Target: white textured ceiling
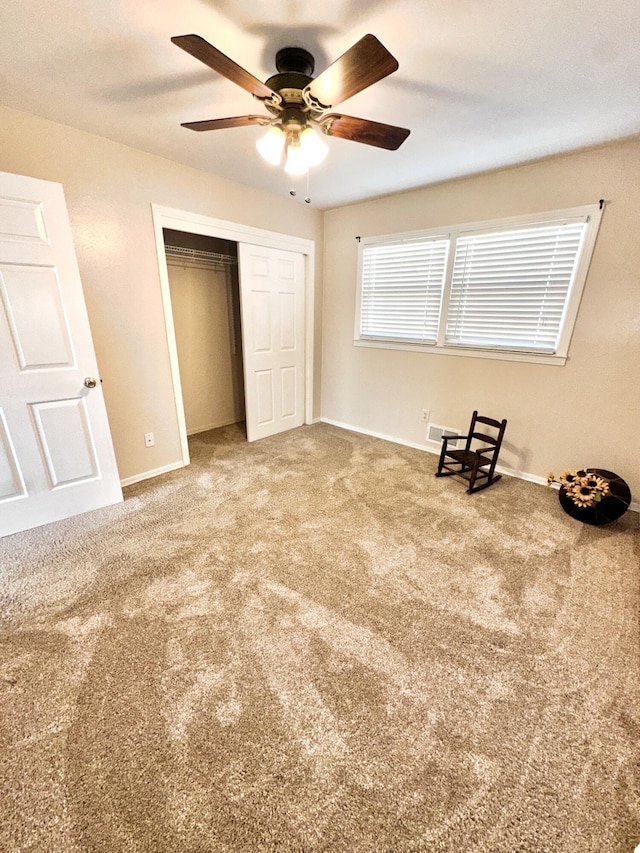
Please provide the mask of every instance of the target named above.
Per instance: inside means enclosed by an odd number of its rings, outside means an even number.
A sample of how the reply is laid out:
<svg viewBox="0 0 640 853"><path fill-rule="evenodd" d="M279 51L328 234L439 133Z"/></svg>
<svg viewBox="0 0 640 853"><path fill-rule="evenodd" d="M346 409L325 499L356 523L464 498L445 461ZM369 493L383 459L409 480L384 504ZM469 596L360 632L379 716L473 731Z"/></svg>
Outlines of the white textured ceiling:
<svg viewBox="0 0 640 853"><path fill-rule="evenodd" d="M169 42L172 35L198 33L261 80L273 75L276 49L290 44L307 48L316 57L316 75L366 33L374 33L399 61L400 70L338 106L342 113L411 128L411 135L398 151L391 152L339 139L329 139L330 157L312 172L310 193L316 207L327 208L640 133L640 3L636 0L365 0L178 0L25 0L3 3L0 12L0 104L38 115L261 189L287 195L291 182L280 169L265 164L255 151L255 141L264 131L253 126L198 134L181 128L179 122L256 113L257 104L247 92L220 76ZM303 181L296 202L307 193Z"/></svg>

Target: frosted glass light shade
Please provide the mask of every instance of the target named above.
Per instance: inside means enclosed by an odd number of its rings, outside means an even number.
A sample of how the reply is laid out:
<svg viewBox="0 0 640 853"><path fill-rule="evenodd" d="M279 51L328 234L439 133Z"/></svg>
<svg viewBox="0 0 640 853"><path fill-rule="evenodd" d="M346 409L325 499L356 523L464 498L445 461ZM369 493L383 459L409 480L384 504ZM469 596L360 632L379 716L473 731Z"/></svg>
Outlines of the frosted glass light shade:
<svg viewBox="0 0 640 853"><path fill-rule="evenodd" d="M307 127L300 135L300 143L305 155L307 164L309 167L317 165L323 161L327 155L328 151L328 146L311 127Z"/></svg>
<svg viewBox="0 0 640 853"><path fill-rule="evenodd" d="M305 174L308 170L308 164L305 152L299 142L289 142L287 146L287 155L284 169L287 174L294 175L300 175Z"/></svg>
<svg viewBox="0 0 640 853"><path fill-rule="evenodd" d="M285 144L285 135L279 127L272 126L263 137L257 140L256 145L258 151L263 158L269 163L273 165L280 165Z"/></svg>

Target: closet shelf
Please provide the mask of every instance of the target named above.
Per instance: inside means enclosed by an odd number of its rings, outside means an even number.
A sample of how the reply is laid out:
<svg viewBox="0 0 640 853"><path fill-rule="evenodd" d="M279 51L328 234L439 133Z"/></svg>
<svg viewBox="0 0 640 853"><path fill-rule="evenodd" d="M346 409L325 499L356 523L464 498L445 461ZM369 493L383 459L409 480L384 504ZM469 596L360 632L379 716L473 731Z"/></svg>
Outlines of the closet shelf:
<svg viewBox="0 0 640 853"><path fill-rule="evenodd" d="M179 259L183 261L188 261L219 266L229 266L237 264L237 258L232 255L169 245L165 245L165 252L167 259Z"/></svg>

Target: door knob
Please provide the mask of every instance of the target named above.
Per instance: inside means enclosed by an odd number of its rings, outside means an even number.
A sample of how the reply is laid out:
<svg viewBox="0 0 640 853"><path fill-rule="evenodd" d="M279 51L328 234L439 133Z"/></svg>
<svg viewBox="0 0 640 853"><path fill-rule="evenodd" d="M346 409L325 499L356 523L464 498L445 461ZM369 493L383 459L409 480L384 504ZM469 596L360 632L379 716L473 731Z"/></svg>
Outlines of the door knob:
<svg viewBox="0 0 640 853"><path fill-rule="evenodd" d="M86 377L84 380L84 386L91 389L96 387L97 383L96 379L92 377Z"/></svg>

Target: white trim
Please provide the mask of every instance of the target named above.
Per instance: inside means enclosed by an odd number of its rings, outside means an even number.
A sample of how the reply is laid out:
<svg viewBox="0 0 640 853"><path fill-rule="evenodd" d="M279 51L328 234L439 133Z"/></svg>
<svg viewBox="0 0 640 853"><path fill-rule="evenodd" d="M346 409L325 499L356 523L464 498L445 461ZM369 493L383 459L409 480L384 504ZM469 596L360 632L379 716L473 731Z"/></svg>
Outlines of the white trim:
<svg viewBox="0 0 640 853"><path fill-rule="evenodd" d="M147 480L180 468L184 467L184 461L180 460L155 469L146 471L121 480L119 484L123 487L131 485L141 481Z"/></svg>
<svg viewBox="0 0 640 853"><path fill-rule="evenodd" d="M155 215L159 216L168 221L162 226L174 230L185 231L232 241L250 243L254 245L299 252L303 254L310 254L316 245L313 240L245 225L163 206L164 205L151 204Z"/></svg>
<svg viewBox="0 0 640 853"><path fill-rule="evenodd" d="M435 442L427 441L420 444L390 435L369 430L327 418L321 416L320 421L327 424L353 432L369 436L430 453L434 455L439 455L441 451L441 445ZM547 487L547 481L546 477L525 472L517 471L497 464L495 469L498 473L518 479ZM629 508L630 511L640 512L640 501L631 501Z"/></svg>
<svg viewBox="0 0 640 853"><path fill-rule="evenodd" d="M456 255L458 236L457 234L450 235L449 244L447 251L447 260L445 271L444 283L438 320L437 342L436 343L438 350L445 350L445 344L446 320L448 314L450 302L452 281Z"/></svg>
<svg viewBox="0 0 640 853"><path fill-rule="evenodd" d="M353 432L373 437L419 450L423 451L428 450L424 444L420 444L406 440L351 425L323 417L321 417L320 421L327 424Z"/></svg>
<svg viewBox="0 0 640 853"><path fill-rule="evenodd" d="M163 227L165 227L165 217L162 209L152 204L152 215L162 299L166 338L168 349L175 410L178 425L181 447L182 465L186 466L190 463L185 416L177 350L177 345L171 300L168 267L164 244Z"/></svg>
<svg viewBox="0 0 640 853"><path fill-rule="evenodd" d="M584 242L579 253L579 261L574 271L574 280L569 292L562 318L557 345L557 349L560 354L568 354L578 312L600 227L604 206L596 205L589 215L588 220L591 227L587 227L584 233Z"/></svg>
<svg viewBox="0 0 640 853"><path fill-rule="evenodd" d="M572 220L599 213L601 219L601 209L599 204L577 206L570 208L521 215L491 220L476 221L468 223L452 224L448 226L387 234L376 236L360 237L360 245L408 241L424 238L443 237L449 238L452 232L478 232L502 229L508 229L514 226L542 222L554 222L561 223L567 220Z"/></svg>
<svg viewBox="0 0 640 853"><path fill-rule="evenodd" d="M411 351L451 356L480 358L513 361L559 366L565 365L568 357L548 354L535 354L525 351L478 349L467 347L449 345L445 346L389 342L363 339L353 339L353 345L361 347Z"/></svg>
<svg viewBox="0 0 640 853"><path fill-rule="evenodd" d="M305 256L305 424L313 423L313 379L315 264L315 244L313 240L243 225L151 203L152 214L167 340L177 419L181 441L182 465L189 465L189 454L173 318L171 304L167 264L164 246L163 228L176 230L288 251L297 252Z"/></svg>

